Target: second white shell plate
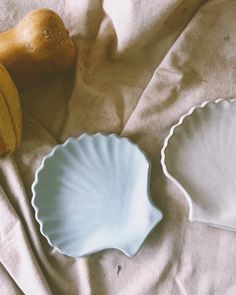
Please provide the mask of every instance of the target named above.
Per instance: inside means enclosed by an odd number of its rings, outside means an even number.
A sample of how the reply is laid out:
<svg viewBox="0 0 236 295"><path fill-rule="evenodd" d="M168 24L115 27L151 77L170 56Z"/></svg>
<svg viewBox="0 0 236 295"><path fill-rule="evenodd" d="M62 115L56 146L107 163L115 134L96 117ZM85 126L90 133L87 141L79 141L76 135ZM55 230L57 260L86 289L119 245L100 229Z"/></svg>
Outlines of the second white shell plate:
<svg viewBox="0 0 236 295"><path fill-rule="evenodd" d="M218 227L232 230L236 230L236 104L235 100L229 101L220 99L215 102L205 102L199 107L191 109L187 114L183 116L177 124L171 128L169 135L166 139L162 151L162 164L164 172L180 189L184 194L188 201L190 210L189 215L190 221L196 221L206 223Z"/></svg>

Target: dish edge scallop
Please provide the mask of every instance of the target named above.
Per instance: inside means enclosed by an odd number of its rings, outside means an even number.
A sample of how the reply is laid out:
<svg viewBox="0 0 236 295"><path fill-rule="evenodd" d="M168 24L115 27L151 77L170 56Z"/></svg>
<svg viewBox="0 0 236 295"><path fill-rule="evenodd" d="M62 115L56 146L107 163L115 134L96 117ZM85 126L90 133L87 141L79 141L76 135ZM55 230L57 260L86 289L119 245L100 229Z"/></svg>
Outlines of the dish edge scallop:
<svg viewBox="0 0 236 295"><path fill-rule="evenodd" d="M175 134L175 130L184 123L184 120L188 117L192 115L195 111L199 109L203 109L210 105L214 104L217 105L223 102L226 102L230 104L236 102L236 98L230 99L220 98L214 101L203 101L200 105L192 107L188 112L181 116L177 124L173 125L170 130L169 133L165 139L161 151L161 163L163 172L167 178L171 180L179 189L184 195L187 201L189 208L189 220L192 222L196 222L193 218L193 207L191 198L190 194L186 191L182 184L170 173L169 174L168 168L166 162L166 153L165 153L168 147L169 141Z"/></svg>
<svg viewBox="0 0 236 295"><path fill-rule="evenodd" d="M99 136L108 137L114 137L118 139L123 139L127 141L132 145L137 148L140 153L148 163L148 174L147 178L148 200L151 205L154 209L159 211L160 215L160 219L152 225L150 229L149 229L144 237L142 242L136 251L136 252L131 255L126 251L122 248L113 246L109 246L102 248L97 248L82 255L76 256L77 258L81 258L103 250L114 249L118 250L124 253L127 257L132 257L138 253L143 244L154 228L163 218L163 214L161 210L153 203L150 192L150 179L151 163L144 151L142 151L138 144L134 143L127 137L120 136L116 134L112 133L113 134L107 134L98 132L94 134L90 133L84 133L77 137L69 137L63 144L58 144L54 147L50 153L43 157L41 163L35 172L35 178L31 186L32 195L31 204L35 212L35 218L38 223L40 228L40 232L46 239L50 246L54 248L61 254L66 255L72 257L76 257L69 253L63 252L56 246L52 244L49 238L45 232L44 234L43 227L43 223L38 216L39 209L35 203L36 192L35 189L38 183L38 178L40 173L44 168L46 160L54 156L55 153L60 149L66 146L70 142L74 140L79 140L86 136L93 137Z"/></svg>

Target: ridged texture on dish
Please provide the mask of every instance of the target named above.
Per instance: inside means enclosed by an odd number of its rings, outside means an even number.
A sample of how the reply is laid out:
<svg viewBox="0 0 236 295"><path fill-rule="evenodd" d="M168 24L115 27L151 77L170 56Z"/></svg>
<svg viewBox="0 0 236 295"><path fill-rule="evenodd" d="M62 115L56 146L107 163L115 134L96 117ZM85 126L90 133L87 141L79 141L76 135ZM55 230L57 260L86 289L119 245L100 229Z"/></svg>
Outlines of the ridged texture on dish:
<svg viewBox="0 0 236 295"><path fill-rule="evenodd" d="M116 248L131 256L137 252L146 236L156 223L160 221L162 214L151 203L149 195L149 162L138 147L125 138L120 138L115 135L106 136L101 134L91 135L85 134L76 139L71 138L62 145L58 145L43 161L36 173L36 177L32 187L33 195L32 204L36 212L36 218L40 224L41 232L48 240L50 244L57 248L60 252L71 256L80 257L107 248Z"/></svg>
<svg viewBox="0 0 236 295"><path fill-rule="evenodd" d="M207 223L214 226L227 229L236 230L236 207L235 203L236 181L236 168L235 164L236 154L236 101L220 99L214 102L205 102L199 107L191 109L188 113L181 117L180 121L176 125L172 127L168 136L165 140L162 152L162 164L164 172L180 189L184 194L187 199L190 208L189 217L191 221L197 221Z"/></svg>

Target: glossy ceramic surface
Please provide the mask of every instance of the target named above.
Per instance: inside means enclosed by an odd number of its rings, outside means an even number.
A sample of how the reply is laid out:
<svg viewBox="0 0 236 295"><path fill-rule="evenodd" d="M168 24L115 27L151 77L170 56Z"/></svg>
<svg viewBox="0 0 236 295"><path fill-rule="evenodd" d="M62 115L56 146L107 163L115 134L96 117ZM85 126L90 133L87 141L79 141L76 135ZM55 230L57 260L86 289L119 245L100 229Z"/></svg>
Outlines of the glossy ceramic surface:
<svg viewBox="0 0 236 295"><path fill-rule="evenodd" d="M77 138L70 138L64 144L56 146L50 154L46 156L36 173L35 180L32 186L33 197L32 204L35 210L35 216L40 225L41 232L47 238L48 242L62 253L75 257L81 257L104 249L113 248L120 250L129 256L133 256L138 251L146 237L153 228L162 218L162 214L159 209L155 208L152 203L149 192L149 182L150 164L143 152L127 138L121 138L115 135L107 136L99 133L94 135L85 134Z"/></svg>
<svg viewBox="0 0 236 295"><path fill-rule="evenodd" d="M191 109L188 113L181 117L180 121L176 125L172 127L169 134L164 143L162 151L162 164L164 173L176 184L186 197L189 205L189 220L194 221L203 222L218 227L232 230L236 230L236 129L236 104L235 100L229 101L221 99L214 102L205 102L199 107Z"/></svg>

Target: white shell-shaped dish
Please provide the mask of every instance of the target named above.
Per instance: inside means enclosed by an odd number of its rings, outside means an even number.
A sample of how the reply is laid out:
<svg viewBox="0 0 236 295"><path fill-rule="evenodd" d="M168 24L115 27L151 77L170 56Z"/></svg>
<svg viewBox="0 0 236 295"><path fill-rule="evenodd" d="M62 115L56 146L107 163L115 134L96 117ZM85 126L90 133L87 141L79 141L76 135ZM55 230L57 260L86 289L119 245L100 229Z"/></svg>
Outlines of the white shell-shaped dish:
<svg viewBox="0 0 236 295"><path fill-rule="evenodd" d="M143 152L127 138L121 138L114 134L107 136L99 133L94 135L84 134L78 138L69 138L63 145L57 145L49 155L45 157L37 171L32 188L33 195L32 204L35 210L36 219L39 223L41 232L52 246L62 253L74 257L82 257L104 249L113 248L120 250L130 257L136 254L149 233L162 218L162 213L152 203L149 192L149 182L150 164Z"/></svg>
<svg viewBox="0 0 236 295"><path fill-rule="evenodd" d="M172 127L169 134L163 143L161 162L165 175L175 183L185 196L189 205L189 217L190 221L202 222L217 227L232 230L236 230L236 101L220 99L214 102L205 102L198 107L191 109L188 113L181 117L178 123Z"/></svg>

